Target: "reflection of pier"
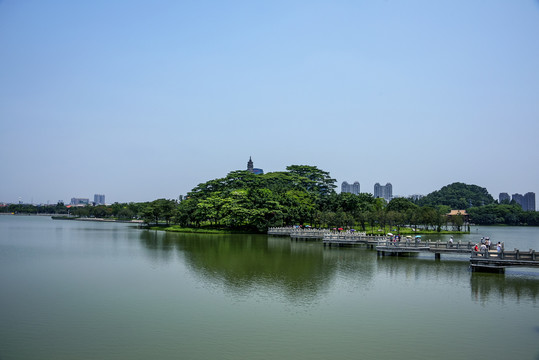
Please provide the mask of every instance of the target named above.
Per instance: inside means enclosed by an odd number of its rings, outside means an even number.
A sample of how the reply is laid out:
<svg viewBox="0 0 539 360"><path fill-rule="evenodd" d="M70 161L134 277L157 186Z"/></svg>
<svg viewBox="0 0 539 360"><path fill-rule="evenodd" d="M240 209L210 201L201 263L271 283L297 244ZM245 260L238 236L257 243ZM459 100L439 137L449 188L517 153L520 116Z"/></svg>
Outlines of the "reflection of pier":
<svg viewBox="0 0 539 360"><path fill-rule="evenodd" d="M479 272L474 272L471 277L470 280L472 296L477 300L484 302L488 301L491 296L502 299L506 298L517 299L517 301L524 299L530 299L534 301L539 295L539 287L536 286L536 281L535 277L506 277L488 276Z"/></svg>

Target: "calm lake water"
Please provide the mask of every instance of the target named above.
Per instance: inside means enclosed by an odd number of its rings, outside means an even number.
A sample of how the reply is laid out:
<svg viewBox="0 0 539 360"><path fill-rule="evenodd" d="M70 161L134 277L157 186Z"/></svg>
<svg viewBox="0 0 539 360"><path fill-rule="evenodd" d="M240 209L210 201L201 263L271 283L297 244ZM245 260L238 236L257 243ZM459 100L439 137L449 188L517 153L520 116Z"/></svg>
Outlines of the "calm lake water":
<svg viewBox="0 0 539 360"><path fill-rule="evenodd" d="M456 256L436 261L433 256L403 257L377 257L376 251L359 248L324 248L320 242L292 241L288 238L259 235L204 235L174 234L143 230L124 224L51 220L44 217L0 216L0 359L408 359L539 359L539 271L528 269L508 270L505 275L470 273L466 256ZM539 249L539 228L475 227L470 235L458 236L456 240L477 241L483 236L490 236L494 242L504 241L506 249Z"/></svg>

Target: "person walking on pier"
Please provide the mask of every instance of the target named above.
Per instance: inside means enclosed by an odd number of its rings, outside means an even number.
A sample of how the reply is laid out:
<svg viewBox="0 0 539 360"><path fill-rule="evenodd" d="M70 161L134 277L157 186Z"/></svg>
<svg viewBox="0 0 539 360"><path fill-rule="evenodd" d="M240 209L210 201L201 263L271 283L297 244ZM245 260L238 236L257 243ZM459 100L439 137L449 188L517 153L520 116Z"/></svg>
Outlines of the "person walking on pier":
<svg viewBox="0 0 539 360"><path fill-rule="evenodd" d="M453 245L453 237L451 236L449 240L449 244L451 248Z"/></svg>

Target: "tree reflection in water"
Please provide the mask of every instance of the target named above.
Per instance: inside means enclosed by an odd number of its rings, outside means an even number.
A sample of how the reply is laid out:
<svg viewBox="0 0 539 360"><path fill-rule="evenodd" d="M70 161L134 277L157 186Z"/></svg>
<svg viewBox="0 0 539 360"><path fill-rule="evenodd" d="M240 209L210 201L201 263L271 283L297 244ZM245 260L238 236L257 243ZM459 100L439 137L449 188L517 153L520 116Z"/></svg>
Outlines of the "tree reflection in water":
<svg viewBox="0 0 539 360"><path fill-rule="evenodd" d="M140 237L149 258L156 262L168 262L174 259L174 254L180 254L187 267L191 269L195 275L204 281L222 286L235 293L247 293L255 289L263 288L267 291L276 292L290 299L295 299L303 302L316 297L322 292L326 291L336 276L353 277L360 287L372 280L376 257L357 249L325 249L320 242L301 242L291 241L290 238L261 235L227 234L223 235L207 234L185 234L150 231L142 231Z"/></svg>

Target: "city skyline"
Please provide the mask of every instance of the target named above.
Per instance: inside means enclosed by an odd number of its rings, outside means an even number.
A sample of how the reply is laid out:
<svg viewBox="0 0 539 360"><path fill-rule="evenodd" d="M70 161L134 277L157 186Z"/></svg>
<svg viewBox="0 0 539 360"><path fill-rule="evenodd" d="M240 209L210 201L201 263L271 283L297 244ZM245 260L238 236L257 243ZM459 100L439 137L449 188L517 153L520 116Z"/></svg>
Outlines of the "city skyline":
<svg viewBox="0 0 539 360"><path fill-rule="evenodd" d="M453 1L359 2L298 0L248 3L233 0L221 3L191 2L69 2L54 0L45 2L1 1L0 131L2 175L0 179L0 202L48 203L98 191L107 195L107 202L143 202L162 198L175 199L208 180L224 177L231 170L244 168L249 155L265 173L285 170L288 165L312 165L330 173L337 183L357 177L367 190L379 180L392 181L399 195L427 194L457 181L486 188L493 197L504 191L539 193L539 141L539 103L536 98L539 91L539 1L510 2L497 0L486 2ZM518 169L519 178L503 168Z"/></svg>
<svg viewBox="0 0 539 360"><path fill-rule="evenodd" d="M381 197L389 201L394 198L400 197L417 199L429 194L400 194L394 195L391 182L381 186L378 182L374 184L372 192L366 191L360 191L361 187L359 181L350 182L342 181L340 191L342 193L352 193L354 194L369 193L375 197ZM491 194L494 199L500 203L513 200L518 204L522 206L524 210L531 210L535 211L535 192L527 192L523 195L519 193L515 193L510 196L506 191L498 194L497 198ZM86 203L90 204L89 198L71 197L70 203L60 199L55 202L48 201L45 203L25 202L20 199L16 202L9 202L0 200L0 204L5 203L18 203L40 205L45 205L62 202L72 204L78 204L81 199L86 201ZM94 199L93 204L100 205L105 205L105 194L94 194ZM253 162L250 157L246 170L258 174L263 174L263 169L258 169L253 167ZM181 193L178 197L169 199L177 199L185 195ZM124 201L128 203L133 201ZM476 184L467 184L470 185L478 185ZM436 191L441 189L436 189Z"/></svg>
<svg viewBox="0 0 539 360"><path fill-rule="evenodd" d="M355 194L366 193L372 194L375 198L379 197L383 198L388 202L392 199L397 197L412 198L419 198L429 194L418 194L418 193L394 195L391 182L382 186L378 181L374 184L372 192L368 191L360 192L360 184L358 180L351 183L343 181L340 188L340 192L347 192ZM67 202L62 199L52 202L48 199L47 202L34 202L33 199L29 202L24 202L20 196L17 202L4 201L0 198L0 204L5 203L19 203L26 204L45 205L62 202L80 206L81 200L87 204L105 205L105 194L94 194L94 201L90 203L89 198L71 197L71 201ZM498 193L498 199L492 193L491 196L500 203L504 200L514 200L526 210L533 208L535 212L535 192L526 192L524 196L519 193L511 195L506 192ZM245 170L259 175L264 173L263 169L258 168L254 168L254 163L251 156L250 156ZM180 194L175 197L167 198L170 199L177 199L186 194ZM127 200L129 201L114 201L117 202L122 202L126 203L135 201ZM484 187L478 184L467 184L470 185L476 185ZM339 182L335 179L335 186ZM441 189L436 189L432 191L437 191ZM151 198L149 201L156 200ZM445 186L451 184L446 184L441 187Z"/></svg>

